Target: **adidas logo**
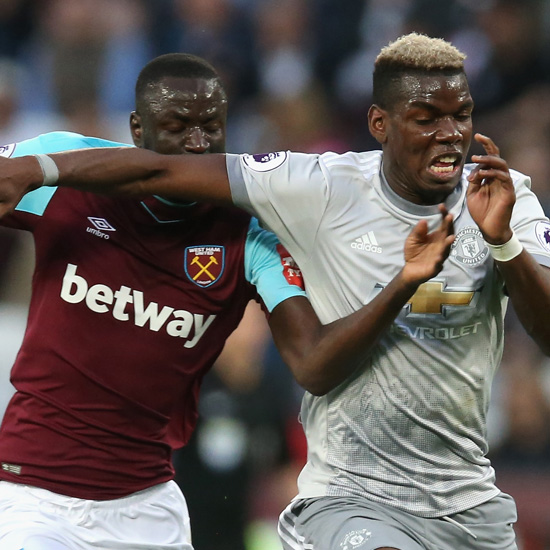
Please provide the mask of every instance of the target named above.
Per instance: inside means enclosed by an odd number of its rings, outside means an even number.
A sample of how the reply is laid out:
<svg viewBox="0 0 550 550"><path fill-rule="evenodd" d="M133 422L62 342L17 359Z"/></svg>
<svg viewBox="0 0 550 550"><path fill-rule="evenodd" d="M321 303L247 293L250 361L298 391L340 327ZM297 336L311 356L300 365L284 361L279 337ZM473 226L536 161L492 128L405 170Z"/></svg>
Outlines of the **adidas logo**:
<svg viewBox="0 0 550 550"><path fill-rule="evenodd" d="M366 252L371 252L379 254L383 253L382 252L382 248L378 244L373 231L369 231L369 232L356 239L351 245L351 247L358 250L362 250Z"/></svg>

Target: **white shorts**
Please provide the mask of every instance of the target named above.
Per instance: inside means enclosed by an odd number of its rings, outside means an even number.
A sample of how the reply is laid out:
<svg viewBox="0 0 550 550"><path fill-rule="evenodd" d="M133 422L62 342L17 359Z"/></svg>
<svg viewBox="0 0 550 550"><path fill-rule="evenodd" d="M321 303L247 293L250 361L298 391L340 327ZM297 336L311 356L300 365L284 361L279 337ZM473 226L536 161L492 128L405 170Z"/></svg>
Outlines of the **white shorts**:
<svg viewBox="0 0 550 550"><path fill-rule="evenodd" d="M177 484L173 480L122 498L105 501L86 500L64 496L40 488L0 481L0 549L5 550L192 550L189 516L186 502Z"/></svg>

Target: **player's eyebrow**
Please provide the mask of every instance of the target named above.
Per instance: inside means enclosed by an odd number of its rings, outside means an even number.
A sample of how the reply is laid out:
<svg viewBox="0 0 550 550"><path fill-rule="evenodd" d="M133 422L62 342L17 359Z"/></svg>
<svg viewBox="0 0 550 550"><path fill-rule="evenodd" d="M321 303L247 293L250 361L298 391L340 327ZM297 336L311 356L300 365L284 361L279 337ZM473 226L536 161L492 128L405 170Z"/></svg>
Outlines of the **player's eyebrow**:
<svg viewBox="0 0 550 550"><path fill-rule="evenodd" d="M435 112L441 111L439 107L429 102L422 100L415 100L410 102L410 106ZM473 109L474 105L474 101L470 99L465 101L461 104L457 110L457 112L466 109Z"/></svg>

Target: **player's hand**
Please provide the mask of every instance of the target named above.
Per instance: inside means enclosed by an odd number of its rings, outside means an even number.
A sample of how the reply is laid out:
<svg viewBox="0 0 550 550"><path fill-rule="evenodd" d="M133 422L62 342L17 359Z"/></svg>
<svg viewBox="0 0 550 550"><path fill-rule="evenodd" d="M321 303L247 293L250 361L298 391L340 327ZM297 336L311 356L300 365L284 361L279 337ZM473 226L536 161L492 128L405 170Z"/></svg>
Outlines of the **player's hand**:
<svg viewBox="0 0 550 550"><path fill-rule="evenodd" d="M410 285L419 285L437 275L442 270L443 265L449 254L454 237L453 215L449 213L443 204L438 206L442 217L440 226L429 234L427 220L421 220L412 230L406 240L404 249L405 265L402 272L404 280Z"/></svg>
<svg viewBox="0 0 550 550"><path fill-rule="evenodd" d="M478 164L468 177L469 185L467 192L467 205L472 217L479 227L485 240L491 244L502 244L508 241L512 236L512 230L510 226L510 221L516 198L514 187L507 163L500 155L499 149L489 137L477 133L474 138L483 145L487 155L472 155L472 161Z"/></svg>
<svg viewBox="0 0 550 550"><path fill-rule="evenodd" d="M26 193L36 188L37 184L32 184L31 181L40 181L42 177L40 167L36 159L29 157L22 157L14 159L5 158L0 156L0 218L1 218L13 211L15 207Z"/></svg>

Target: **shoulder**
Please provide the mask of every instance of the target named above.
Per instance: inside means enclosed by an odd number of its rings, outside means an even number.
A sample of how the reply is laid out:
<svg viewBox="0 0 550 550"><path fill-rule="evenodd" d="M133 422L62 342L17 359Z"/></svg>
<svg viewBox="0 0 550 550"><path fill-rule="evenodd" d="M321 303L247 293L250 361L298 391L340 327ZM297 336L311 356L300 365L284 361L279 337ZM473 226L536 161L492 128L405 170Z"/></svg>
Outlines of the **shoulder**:
<svg viewBox="0 0 550 550"><path fill-rule="evenodd" d="M513 169L509 169L516 190L518 187L526 187L531 190L531 179L528 175Z"/></svg>
<svg viewBox="0 0 550 550"><path fill-rule="evenodd" d="M37 139L38 140L43 143L50 143L65 147L77 148L86 147L127 147L132 145L125 143L110 140L97 137L87 136L73 132L61 131L39 135Z"/></svg>
<svg viewBox="0 0 550 550"><path fill-rule="evenodd" d="M355 152L347 152L342 154L330 153L325 153L320 156L320 164L330 188L337 188L340 190L345 187L351 192L363 192L368 188L379 185L379 177L382 158L382 151L377 151Z"/></svg>
<svg viewBox="0 0 550 550"><path fill-rule="evenodd" d="M320 160L326 164L336 165L343 164L361 166L379 166L382 158L382 150L373 150L371 151L366 151L360 152L350 151L343 153L326 152L320 155Z"/></svg>
<svg viewBox="0 0 550 550"><path fill-rule="evenodd" d="M127 144L86 136L72 132L59 131L46 133L30 139L2 147L0 153L4 156L21 156L42 153L52 153L84 148L99 147L116 147L129 146Z"/></svg>
<svg viewBox="0 0 550 550"><path fill-rule="evenodd" d="M357 152L348 152L340 154L329 152L320 155L319 161L328 171L343 170L359 172L367 178L379 173L382 159L382 151L376 150L375 151Z"/></svg>
<svg viewBox="0 0 550 550"><path fill-rule="evenodd" d="M357 152L350 151L343 153L327 152L320 154L289 151L282 151L255 155L247 154L226 154L228 163L233 164L240 163L242 168L253 173L261 174L280 173L282 169L289 175L294 175L298 170L310 174L317 166L322 170L336 170L340 168L354 169L369 174L379 173L382 156L382 150L373 150L375 151Z"/></svg>

